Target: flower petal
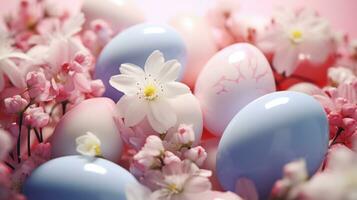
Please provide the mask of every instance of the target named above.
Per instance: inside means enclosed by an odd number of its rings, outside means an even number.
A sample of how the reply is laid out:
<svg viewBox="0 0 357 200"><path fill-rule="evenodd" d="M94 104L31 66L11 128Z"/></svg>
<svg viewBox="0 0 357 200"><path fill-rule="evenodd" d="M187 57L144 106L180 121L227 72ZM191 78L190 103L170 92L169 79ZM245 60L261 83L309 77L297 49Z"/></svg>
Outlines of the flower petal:
<svg viewBox="0 0 357 200"><path fill-rule="evenodd" d="M144 100L138 99L140 98L136 98L131 101L124 114L124 120L125 126L130 127L136 125L142 121L146 115L148 108L148 103Z"/></svg>
<svg viewBox="0 0 357 200"><path fill-rule="evenodd" d="M147 58L145 65L145 73L148 74L152 75L154 77L158 77L159 72L161 71L164 64L164 59L163 55L160 51L156 50Z"/></svg>
<svg viewBox="0 0 357 200"><path fill-rule="evenodd" d="M160 72L158 78L161 82L166 82L175 81L178 77L180 72L181 64L176 60L170 60L165 63Z"/></svg>
<svg viewBox="0 0 357 200"><path fill-rule="evenodd" d="M191 93L191 92L188 86L182 83L178 82L170 82L165 84L165 94L167 98L172 98L176 97L180 95L187 94Z"/></svg>
<svg viewBox="0 0 357 200"><path fill-rule="evenodd" d="M276 70L277 72L281 74L285 72L285 75L288 76L292 74L295 70L297 68L298 60L298 52L296 48L292 46L292 47L286 46L288 47L282 47L278 49L275 53L273 60L273 66Z"/></svg>
<svg viewBox="0 0 357 200"><path fill-rule="evenodd" d="M150 109L155 119L164 127L165 131L167 131L167 130L175 125L177 121L177 116L167 99L160 98L158 99L153 101L149 103ZM154 130L156 129L153 126Z"/></svg>
<svg viewBox="0 0 357 200"><path fill-rule="evenodd" d="M209 178L204 177L196 176L198 177L193 177L188 181L185 183L184 187L184 191L190 193L198 193L207 191L211 189L211 184L208 179Z"/></svg>
<svg viewBox="0 0 357 200"><path fill-rule="evenodd" d="M147 113L147 118L150 125L153 130L159 133L165 133L167 130L167 128L157 120L156 119L153 114L150 108Z"/></svg>
<svg viewBox="0 0 357 200"><path fill-rule="evenodd" d="M119 69L120 73L123 74L133 76L145 76L145 74L143 70L143 69L136 65L129 63L125 63L121 65Z"/></svg>
<svg viewBox="0 0 357 200"><path fill-rule="evenodd" d="M7 59L6 59L2 61L1 60L0 67L4 74L6 74L8 78L9 78L13 85L19 88L23 88L26 87L24 77L21 72L15 64L15 63Z"/></svg>
<svg viewBox="0 0 357 200"><path fill-rule="evenodd" d="M119 100L116 105L119 115L123 117L125 112L129 105L131 101L135 98L137 97L135 95L131 96L125 95L123 96L119 99Z"/></svg>
<svg viewBox="0 0 357 200"><path fill-rule="evenodd" d="M109 81L109 82L111 86L127 95L134 94L136 93L137 89L136 83L137 83L136 79L131 76L123 74L119 74L119 75L112 76Z"/></svg>

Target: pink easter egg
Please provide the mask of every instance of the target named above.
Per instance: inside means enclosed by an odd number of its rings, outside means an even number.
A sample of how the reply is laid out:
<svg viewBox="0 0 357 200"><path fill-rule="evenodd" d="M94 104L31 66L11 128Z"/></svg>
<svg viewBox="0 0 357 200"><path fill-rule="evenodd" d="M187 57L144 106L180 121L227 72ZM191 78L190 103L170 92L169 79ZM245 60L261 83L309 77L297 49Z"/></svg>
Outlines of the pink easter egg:
<svg viewBox="0 0 357 200"><path fill-rule="evenodd" d="M191 14L185 14L183 15L179 15L173 18L170 23L180 34L185 42L188 58L184 75L182 82L186 83L189 87L193 88L195 84L198 75L208 60L216 53L217 49L212 32L211 28L205 18Z"/></svg>
<svg viewBox="0 0 357 200"><path fill-rule="evenodd" d="M247 104L257 98L271 92L275 91L275 84L273 74L269 64L265 56L255 47L246 43L239 43L225 48L217 53L209 60L204 68L201 72L197 80L195 88L195 94L200 101L204 117L204 125L209 131L218 136L222 134L225 128L234 116Z"/></svg>
<svg viewBox="0 0 357 200"><path fill-rule="evenodd" d="M292 91L301 92L310 95L325 95L325 94L322 90L322 89L315 85L311 83L306 82L302 82L294 85L287 89L290 91Z"/></svg>
<svg viewBox="0 0 357 200"><path fill-rule="evenodd" d="M82 10L84 13L86 18L85 27L93 20L98 19L102 19L108 22L116 33L130 26L140 23L144 22L145 18L143 12L133 1L129 0L100 0L102 1L94 0L84 0Z"/></svg>
<svg viewBox="0 0 357 200"><path fill-rule="evenodd" d="M117 115L115 103L110 98L92 98L94 99L89 99L82 102L73 108L63 116L57 125L53 134L50 139L52 146L52 155L54 158L68 155L75 155L79 154L76 150L76 143L75 141L77 137L84 135L89 131L96 135L101 140L101 149L103 157L114 162L118 161L120 158L123 146L119 131L117 127L115 119Z"/></svg>

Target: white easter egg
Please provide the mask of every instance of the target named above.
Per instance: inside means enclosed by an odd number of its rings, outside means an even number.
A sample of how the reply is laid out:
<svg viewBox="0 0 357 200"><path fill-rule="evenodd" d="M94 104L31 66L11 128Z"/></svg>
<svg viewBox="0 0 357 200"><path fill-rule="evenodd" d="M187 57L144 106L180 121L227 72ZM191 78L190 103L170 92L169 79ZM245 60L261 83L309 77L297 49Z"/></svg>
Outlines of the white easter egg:
<svg viewBox="0 0 357 200"><path fill-rule="evenodd" d="M106 21L110 24L114 31L114 32L118 32L130 26L140 23L144 22L145 18L142 10L131 0L84 0L82 10L85 14L86 20L85 27L93 20L98 19L102 19Z"/></svg>
<svg viewBox="0 0 357 200"><path fill-rule="evenodd" d="M255 47L246 43L239 43L227 47L218 52L209 60L199 76L195 86L195 94L201 105L204 118L204 126L211 132L216 135L221 135L228 124L235 115L247 104L257 98L271 92L275 91L275 84L273 74L269 64L265 56Z"/></svg>

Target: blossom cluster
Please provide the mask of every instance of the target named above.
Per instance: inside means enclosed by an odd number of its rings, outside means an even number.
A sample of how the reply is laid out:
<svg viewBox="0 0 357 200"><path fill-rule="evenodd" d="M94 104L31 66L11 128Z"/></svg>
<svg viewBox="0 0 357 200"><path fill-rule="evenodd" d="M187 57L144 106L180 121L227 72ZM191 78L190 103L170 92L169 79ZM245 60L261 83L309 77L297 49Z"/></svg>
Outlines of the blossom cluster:
<svg viewBox="0 0 357 200"><path fill-rule="evenodd" d="M101 96L105 89L102 81L93 79L93 72L95 64L95 58L100 51L113 35L113 31L105 21L98 19L88 22L88 28L81 29L85 21L83 13L72 13L54 1L46 0L19 0L14 9L0 18L0 116L0 126L1 130L0 139L0 164L1 168L0 177L0 199L24 199L16 193L19 191L23 182L37 166L50 159L50 152L51 146L46 140L52 133L54 127L61 117L71 108L85 99Z"/></svg>

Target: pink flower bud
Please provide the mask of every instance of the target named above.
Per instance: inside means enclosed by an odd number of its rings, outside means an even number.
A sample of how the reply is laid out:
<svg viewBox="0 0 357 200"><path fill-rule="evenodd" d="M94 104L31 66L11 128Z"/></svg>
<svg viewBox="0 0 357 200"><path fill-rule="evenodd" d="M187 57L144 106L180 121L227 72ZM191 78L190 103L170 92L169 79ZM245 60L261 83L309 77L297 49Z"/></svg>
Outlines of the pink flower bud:
<svg viewBox="0 0 357 200"><path fill-rule="evenodd" d="M33 108L30 108L26 110L25 115L25 124L26 124L32 127L41 128L45 126L49 123L49 115L46 113L44 111L42 107L37 107Z"/></svg>
<svg viewBox="0 0 357 200"><path fill-rule="evenodd" d="M182 144L188 144L192 143L195 139L195 135L191 125L180 124L178 128L178 132L176 134L177 138L177 142L181 143Z"/></svg>
<svg viewBox="0 0 357 200"><path fill-rule="evenodd" d="M91 81L90 85L91 89L91 94L96 97L102 96L102 95L105 91L105 87L102 81L98 79L99 80L95 80Z"/></svg>
<svg viewBox="0 0 357 200"><path fill-rule="evenodd" d="M164 164L167 165L168 165L174 162L179 162L181 161L179 157L176 156L176 155L169 151L166 151L164 155Z"/></svg>
<svg viewBox="0 0 357 200"><path fill-rule="evenodd" d="M192 148L188 150L184 153L185 158L186 158L194 162L199 166L201 166L203 164L207 157L207 154L204 148L200 146L199 146Z"/></svg>
<svg viewBox="0 0 357 200"><path fill-rule="evenodd" d="M342 107L342 113L343 115L348 117L352 117L357 109L357 105L349 103L345 104Z"/></svg>
<svg viewBox="0 0 357 200"><path fill-rule="evenodd" d="M331 112L327 115L330 125L340 126L342 122L342 115L339 113L333 112Z"/></svg>
<svg viewBox="0 0 357 200"><path fill-rule="evenodd" d="M28 105L28 101L20 96L21 95L15 95L15 96L7 98L4 101L5 107L7 111L7 112L12 113L18 113L24 110L27 105Z"/></svg>
<svg viewBox="0 0 357 200"><path fill-rule="evenodd" d="M43 72L39 71L31 71L33 72L29 72L26 77L26 81L28 88L29 96L32 98L36 98L45 94L47 94L49 89L50 85L49 81L47 80Z"/></svg>

